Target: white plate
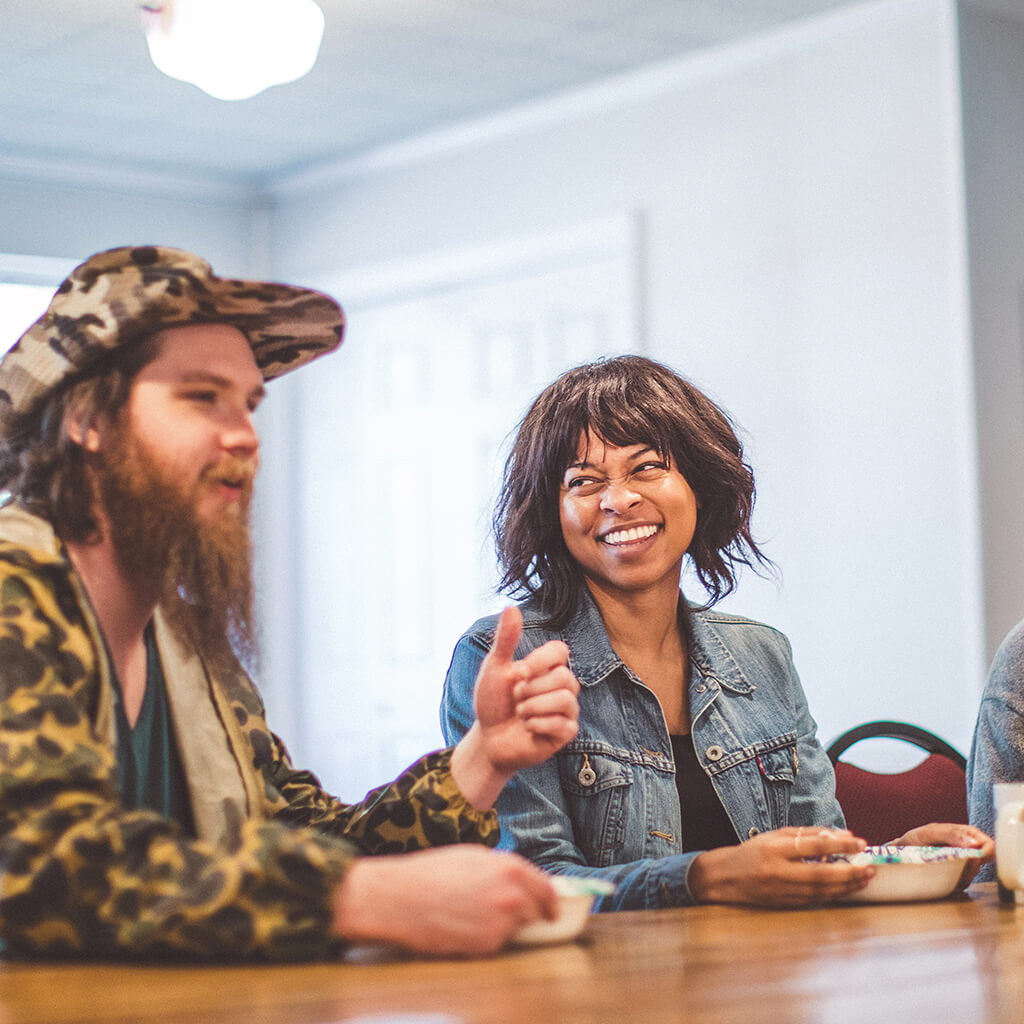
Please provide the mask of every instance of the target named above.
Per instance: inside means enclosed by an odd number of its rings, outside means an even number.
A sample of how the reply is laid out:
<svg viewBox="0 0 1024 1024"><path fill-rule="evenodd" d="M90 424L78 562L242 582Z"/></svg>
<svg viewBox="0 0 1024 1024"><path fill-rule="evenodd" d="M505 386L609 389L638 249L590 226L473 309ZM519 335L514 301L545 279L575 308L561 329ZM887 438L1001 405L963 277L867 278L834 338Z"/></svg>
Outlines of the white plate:
<svg viewBox="0 0 1024 1024"><path fill-rule="evenodd" d="M596 896L611 894L615 888L614 884L603 879L565 876L555 876L551 880L558 894L557 917L553 920L538 920L523 926L512 937L512 943L519 946L542 945L566 942L575 938L584 930Z"/></svg>
<svg viewBox="0 0 1024 1024"><path fill-rule="evenodd" d="M963 871L965 860L980 857L982 851L969 848L910 846L873 846L860 853L831 855L827 860L842 861L857 865L870 864L876 868L876 873L865 887L845 897L844 902L906 902L938 899L948 896L954 891Z"/></svg>

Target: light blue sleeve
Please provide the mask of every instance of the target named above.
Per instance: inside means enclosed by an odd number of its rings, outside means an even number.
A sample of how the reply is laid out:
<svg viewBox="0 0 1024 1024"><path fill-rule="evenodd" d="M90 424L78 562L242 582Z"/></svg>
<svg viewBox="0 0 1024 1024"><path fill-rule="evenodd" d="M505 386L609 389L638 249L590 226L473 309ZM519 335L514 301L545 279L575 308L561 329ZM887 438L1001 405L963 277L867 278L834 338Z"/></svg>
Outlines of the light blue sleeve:
<svg viewBox="0 0 1024 1024"><path fill-rule="evenodd" d="M1024 781L1024 622L1017 624L1000 646L994 658L982 696L967 768L967 792L970 823L990 835L994 835L995 823L992 789L993 783ZM995 879L995 871L993 865L984 865L977 877L979 881Z"/></svg>

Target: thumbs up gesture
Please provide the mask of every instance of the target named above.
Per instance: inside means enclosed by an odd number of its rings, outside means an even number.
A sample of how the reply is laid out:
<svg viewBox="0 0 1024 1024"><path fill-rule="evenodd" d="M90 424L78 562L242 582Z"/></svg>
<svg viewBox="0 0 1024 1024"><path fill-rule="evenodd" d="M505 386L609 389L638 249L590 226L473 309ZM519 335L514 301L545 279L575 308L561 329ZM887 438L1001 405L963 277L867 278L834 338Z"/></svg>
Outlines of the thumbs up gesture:
<svg viewBox="0 0 1024 1024"><path fill-rule="evenodd" d="M577 735L579 683L568 667L568 649L562 641L551 640L517 661L513 655L523 629L521 613L515 607L507 608L500 618L490 652L483 661L477 677L474 700L476 720L453 753L452 772L464 795L477 807L489 808L506 782L520 769L545 760Z"/></svg>

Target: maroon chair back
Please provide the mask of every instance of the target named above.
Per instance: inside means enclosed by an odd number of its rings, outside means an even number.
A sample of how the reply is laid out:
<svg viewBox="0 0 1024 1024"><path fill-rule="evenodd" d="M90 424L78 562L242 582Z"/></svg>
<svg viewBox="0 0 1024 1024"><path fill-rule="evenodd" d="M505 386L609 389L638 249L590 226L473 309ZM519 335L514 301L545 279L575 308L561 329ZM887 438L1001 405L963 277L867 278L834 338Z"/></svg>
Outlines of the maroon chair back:
<svg viewBox="0 0 1024 1024"><path fill-rule="evenodd" d="M836 773L836 794L850 830L872 845L882 845L911 829L932 822L967 823L966 761L962 754L943 739L920 727L908 723L893 721L874 721L849 729L829 744L827 752ZM863 740L875 738L902 740L926 751L929 756L909 771L891 774L872 772L840 760L840 756L850 747Z"/></svg>
<svg viewBox="0 0 1024 1024"><path fill-rule="evenodd" d="M837 797L846 818L848 828L871 845L881 845L896 838L912 828L932 822L951 822L964 823L968 822L965 775L962 768L941 754L931 754L921 763L908 771L892 774L874 773L841 761L835 764Z"/></svg>

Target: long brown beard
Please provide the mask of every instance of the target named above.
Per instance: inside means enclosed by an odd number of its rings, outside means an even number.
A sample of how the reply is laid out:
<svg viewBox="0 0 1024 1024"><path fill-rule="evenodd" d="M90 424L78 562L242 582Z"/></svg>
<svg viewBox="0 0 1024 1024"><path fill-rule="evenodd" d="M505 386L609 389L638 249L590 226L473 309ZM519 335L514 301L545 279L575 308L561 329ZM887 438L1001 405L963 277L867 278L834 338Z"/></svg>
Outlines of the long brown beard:
<svg viewBox="0 0 1024 1024"><path fill-rule="evenodd" d="M254 671L257 649L253 611L252 544L249 523L253 470L250 464L229 458L206 470L197 483L188 487L170 477L144 447L124 430L108 449L99 482L100 495L111 523L112 541L120 565L128 577L154 589L169 625L180 640L197 653L216 671L232 671L239 662ZM225 475L247 479L240 507L227 511L214 522L200 522L196 515L197 502L207 480Z"/></svg>

